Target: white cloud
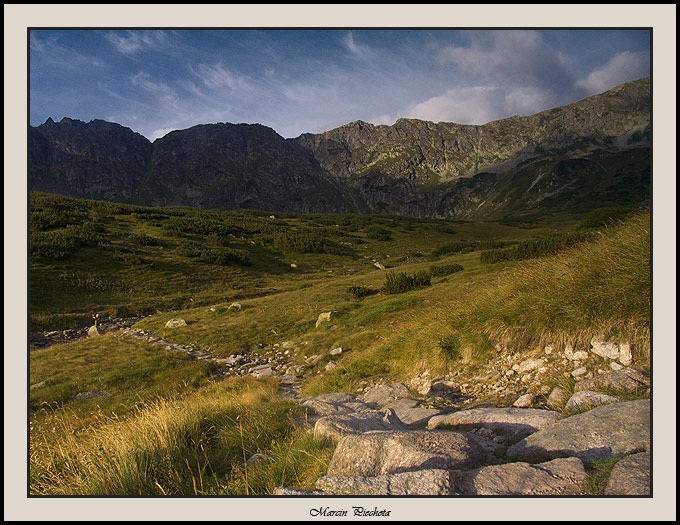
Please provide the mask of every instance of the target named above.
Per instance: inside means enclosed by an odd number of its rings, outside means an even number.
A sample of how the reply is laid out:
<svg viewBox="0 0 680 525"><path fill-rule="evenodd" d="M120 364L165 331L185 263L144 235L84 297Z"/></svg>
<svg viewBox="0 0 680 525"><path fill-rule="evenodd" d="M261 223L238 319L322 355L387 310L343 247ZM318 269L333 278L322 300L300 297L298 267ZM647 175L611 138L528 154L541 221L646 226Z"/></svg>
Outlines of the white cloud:
<svg viewBox="0 0 680 525"><path fill-rule="evenodd" d="M140 72L130 78L133 85L140 87L166 105L176 108L178 104L179 98L176 92L162 81L155 81L151 79L150 75L144 72Z"/></svg>
<svg viewBox="0 0 680 525"><path fill-rule="evenodd" d="M380 115L374 116L369 119L369 122L376 125L393 125L396 119L387 114Z"/></svg>
<svg viewBox="0 0 680 525"><path fill-rule="evenodd" d="M189 68L193 74L197 76L206 86L212 89L222 87L226 87L232 90L246 90L250 88L251 84L247 77L224 68L221 64L217 64L210 66L203 64L198 64L195 68L189 65Z"/></svg>
<svg viewBox="0 0 680 525"><path fill-rule="evenodd" d="M113 32L108 32L103 35L119 52L127 55L131 55L148 48L157 49L168 43L167 34L163 31L150 31L128 30L124 36Z"/></svg>
<svg viewBox="0 0 680 525"><path fill-rule="evenodd" d="M584 95L587 96L603 92L623 82L640 78L650 75L650 68L649 55L646 53L635 53L626 51L612 57L607 63L600 67L593 70L586 79L582 80L577 83L578 87L583 90Z"/></svg>
<svg viewBox="0 0 680 525"><path fill-rule="evenodd" d="M452 89L415 105L405 112L407 117L438 122L454 122L464 124L483 124L491 121L516 115L530 115L554 105L554 96L550 91L532 87L511 89L497 86L477 86Z"/></svg>
<svg viewBox="0 0 680 525"><path fill-rule="evenodd" d="M355 57L362 60L368 60L373 54L371 50L368 46L358 44L354 39L354 34L350 31L344 36L343 42L347 50Z"/></svg>

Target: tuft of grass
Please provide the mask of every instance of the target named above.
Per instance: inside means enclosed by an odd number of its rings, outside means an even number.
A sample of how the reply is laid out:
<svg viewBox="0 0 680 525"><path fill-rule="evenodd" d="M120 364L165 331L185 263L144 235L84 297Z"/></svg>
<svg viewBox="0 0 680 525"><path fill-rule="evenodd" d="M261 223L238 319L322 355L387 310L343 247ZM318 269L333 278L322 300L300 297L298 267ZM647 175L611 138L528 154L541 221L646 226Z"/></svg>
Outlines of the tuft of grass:
<svg viewBox="0 0 680 525"><path fill-rule="evenodd" d="M589 475L585 482L585 486L584 488L587 494L596 495L604 495L609 478L613 469L622 458L618 457L613 457L601 460L594 461L591 465Z"/></svg>
<svg viewBox="0 0 680 525"><path fill-rule="evenodd" d="M66 427L57 443L31 444L31 494L111 495L240 494L269 493L280 481L291 484L306 484L326 468L330 457L329 446L297 431L293 421L301 408L277 395L275 382L261 382L248 378L217 384L179 400L161 399L140 407L134 416L122 421L117 418L105 418L88 432L79 434ZM272 465L252 468L246 465L246 460L256 453L263 453L276 458Z"/></svg>

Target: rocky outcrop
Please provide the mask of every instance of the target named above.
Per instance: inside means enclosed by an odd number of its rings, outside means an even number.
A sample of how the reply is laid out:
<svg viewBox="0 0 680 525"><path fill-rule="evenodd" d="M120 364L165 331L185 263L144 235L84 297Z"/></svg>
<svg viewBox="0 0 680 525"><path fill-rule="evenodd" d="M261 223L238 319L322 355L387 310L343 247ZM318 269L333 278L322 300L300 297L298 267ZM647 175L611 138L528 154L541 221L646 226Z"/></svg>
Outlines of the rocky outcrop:
<svg viewBox="0 0 680 525"><path fill-rule="evenodd" d="M596 460L619 457L636 452L650 450L650 400L637 400L620 403L615 403L595 408L587 412L558 421L518 442L507 450L507 457L515 461L541 462L561 457L578 457L588 465Z"/></svg>
<svg viewBox="0 0 680 525"><path fill-rule="evenodd" d="M651 467L650 454L646 452L631 455L619 461L615 466L610 475L605 491L605 495L649 495L651 492Z"/></svg>
<svg viewBox="0 0 680 525"><path fill-rule="evenodd" d="M325 494L334 495L391 495L395 496L408 495L451 495L453 491L452 472L444 469L424 469L415 471L375 476L359 476L329 475L318 479L315 486Z"/></svg>

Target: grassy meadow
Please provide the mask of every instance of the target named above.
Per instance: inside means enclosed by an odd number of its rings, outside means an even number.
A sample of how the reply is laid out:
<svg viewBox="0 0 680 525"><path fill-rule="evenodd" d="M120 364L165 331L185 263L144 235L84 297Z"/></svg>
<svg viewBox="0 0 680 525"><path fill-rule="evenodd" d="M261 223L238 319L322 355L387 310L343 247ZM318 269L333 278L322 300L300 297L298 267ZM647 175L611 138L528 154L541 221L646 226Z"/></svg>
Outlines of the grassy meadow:
<svg viewBox="0 0 680 525"><path fill-rule="evenodd" d="M360 385L379 378L404 382L426 370L435 375L457 371L461 378L473 377L500 351L524 353L548 343L572 343L578 350L596 335L634 345L636 364L649 364L650 317L649 212L611 209L551 223L515 225L363 215L300 215L246 211L223 212L182 208L146 208L32 193L31 202L30 330L59 330L90 324L92 313L115 317L149 314L134 326L174 343L192 344L220 358L294 340L301 347L289 360L311 372L303 384L303 396L336 391L355 392ZM115 331L96 337L30 351L30 384L40 386L30 391L31 494L267 494L280 485L310 488L326 468L334 448L293 423L304 416L299 406L277 395L276 380L218 379L208 365ZM335 347L345 350L332 371L323 371ZM188 325L173 329L164 327L168 319L184 318ZM76 400L77 392L107 392L107 396ZM256 452L268 456L250 467L245 461ZM331 321L315 326L321 312L332 312ZM305 359L314 354L323 357L312 365ZM233 300L242 303L243 309L228 309Z"/></svg>

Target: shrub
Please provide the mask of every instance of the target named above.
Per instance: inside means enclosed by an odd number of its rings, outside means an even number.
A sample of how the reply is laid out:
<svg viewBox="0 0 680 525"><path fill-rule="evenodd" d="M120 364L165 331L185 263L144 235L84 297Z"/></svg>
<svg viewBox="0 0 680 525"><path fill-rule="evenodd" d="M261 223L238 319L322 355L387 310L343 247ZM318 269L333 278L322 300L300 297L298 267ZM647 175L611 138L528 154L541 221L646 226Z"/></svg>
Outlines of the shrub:
<svg viewBox="0 0 680 525"><path fill-rule="evenodd" d="M355 298L360 299L369 295L376 293L376 291L368 287L362 286L352 286L348 288L348 292L354 296Z"/></svg>
<svg viewBox="0 0 680 525"><path fill-rule="evenodd" d="M574 232L566 234L553 234L530 240L522 241L511 247L503 249L494 249L481 252L479 260L483 263L493 263L511 260L519 260L533 258L545 255L550 255L555 253L564 248L570 247L592 239L594 235L590 232Z"/></svg>
<svg viewBox="0 0 680 525"><path fill-rule="evenodd" d="M209 248L202 251L200 255L199 260L213 264L222 265L238 264L239 265L250 265L251 262L245 255L230 249L220 248Z"/></svg>
<svg viewBox="0 0 680 525"><path fill-rule="evenodd" d="M440 246L433 251L433 255L437 256L450 255L460 253L468 253L474 250L476 246L476 243L471 241L456 241L458 242L448 243Z"/></svg>
<svg viewBox="0 0 680 525"><path fill-rule="evenodd" d="M144 234L134 234L129 238L136 243L145 246L158 246L162 243L158 239Z"/></svg>
<svg viewBox="0 0 680 525"><path fill-rule="evenodd" d="M386 280L380 289L384 292L390 294L402 293L410 290L431 285L431 277L428 271L423 270L410 274L403 272L395 273L390 271L386 276Z"/></svg>
<svg viewBox="0 0 680 525"><path fill-rule="evenodd" d="M430 266L430 269L429 269L431 276L444 276L459 272L465 269L460 264L454 263L449 264L435 265Z"/></svg>
<svg viewBox="0 0 680 525"><path fill-rule="evenodd" d="M178 246L175 250L175 253L181 256L192 258L197 258L201 256L202 250L202 246L200 243L193 241L185 241L180 242Z"/></svg>

